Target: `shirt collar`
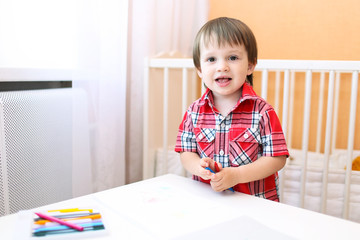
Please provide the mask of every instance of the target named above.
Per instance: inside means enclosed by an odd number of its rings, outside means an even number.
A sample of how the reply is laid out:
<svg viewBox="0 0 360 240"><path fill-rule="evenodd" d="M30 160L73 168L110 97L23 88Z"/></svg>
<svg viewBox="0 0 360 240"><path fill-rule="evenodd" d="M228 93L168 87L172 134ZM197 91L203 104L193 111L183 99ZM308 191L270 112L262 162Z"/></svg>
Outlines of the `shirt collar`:
<svg viewBox="0 0 360 240"><path fill-rule="evenodd" d="M242 95L237 103L234 108L238 107L239 104L244 101L250 99L258 98L257 94L255 92L251 86L246 82L245 82L242 87ZM203 105L207 103L212 107L214 106L214 101L212 91L208 88L207 88L200 101L200 104Z"/></svg>

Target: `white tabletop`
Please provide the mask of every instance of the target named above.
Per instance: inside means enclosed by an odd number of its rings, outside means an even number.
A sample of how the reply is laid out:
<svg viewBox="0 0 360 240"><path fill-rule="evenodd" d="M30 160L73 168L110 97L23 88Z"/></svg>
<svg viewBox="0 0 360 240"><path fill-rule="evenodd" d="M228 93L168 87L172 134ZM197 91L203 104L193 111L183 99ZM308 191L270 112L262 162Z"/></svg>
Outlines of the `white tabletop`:
<svg viewBox="0 0 360 240"><path fill-rule="evenodd" d="M360 224L271 201L262 199L244 194L227 191L220 193L214 192L209 185L178 176L169 174L105 191L46 206L38 209L66 208L97 205L103 210L105 225L108 230L107 235L91 238L92 239L130 239L241 239L261 239L265 237L273 239L359 239L360 233ZM18 214L13 214L0 218L0 239L13 239L14 233L20 229L16 226Z"/></svg>

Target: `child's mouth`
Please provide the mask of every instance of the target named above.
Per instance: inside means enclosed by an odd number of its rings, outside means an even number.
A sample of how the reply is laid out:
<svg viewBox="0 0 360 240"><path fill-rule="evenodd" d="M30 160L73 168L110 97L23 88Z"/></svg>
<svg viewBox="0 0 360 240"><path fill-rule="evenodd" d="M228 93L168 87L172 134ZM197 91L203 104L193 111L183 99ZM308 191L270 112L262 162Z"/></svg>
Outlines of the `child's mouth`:
<svg viewBox="0 0 360 240"><path fill-rule="evenodd" d="M231 80L231 78L219 78L215 80L218 81L216 82L223 83Z"/></svg>
<svg viewBox="0 0 360 240"><path fill-rule="evenodd" d="M224 87L228 85L232 79L230 78L218 78L215 80L217 84L221 87Z"/></svg>

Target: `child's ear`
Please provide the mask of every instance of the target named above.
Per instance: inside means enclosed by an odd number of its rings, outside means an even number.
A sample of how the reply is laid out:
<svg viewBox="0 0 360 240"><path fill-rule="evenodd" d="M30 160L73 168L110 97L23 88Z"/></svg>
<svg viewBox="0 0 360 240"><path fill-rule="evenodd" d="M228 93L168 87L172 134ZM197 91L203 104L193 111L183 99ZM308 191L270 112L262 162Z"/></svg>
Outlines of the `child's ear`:
<svg viewBox="0 0 360 240"><path fill-rule="evenodd" d="M200 68L197 68L196 70L199 77L200 78L202 79L202 73Z"/></svg>
<svg viewBox="0 0 360 240"><path fill-rule="evenodd" d="M251 75L253 72L255 68L256 64L249 63L248 66L247 75Z"/></svg>

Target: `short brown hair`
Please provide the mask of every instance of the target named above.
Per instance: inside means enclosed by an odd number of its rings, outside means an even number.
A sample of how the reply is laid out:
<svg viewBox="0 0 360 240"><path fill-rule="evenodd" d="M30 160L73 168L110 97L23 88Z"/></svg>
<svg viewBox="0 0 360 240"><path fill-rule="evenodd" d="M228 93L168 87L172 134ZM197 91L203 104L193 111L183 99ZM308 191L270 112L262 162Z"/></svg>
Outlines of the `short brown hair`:
<svg viewBox="0 0 360 240"><path fill-rule="evenodd" d="M218 45L221 46L225 44L235 45L244 45L247 52L249 62L256 65L257 61L257 45L255 37L252 31L246 24L241 21L237 19L229 18L225 17L221 17L209 21L201 28L197 34L194 42L193 51L193 61L196 68L200 70L200 47L202 40L205 46L207 46L211 40L217 40ZM253 80L252 74L247 76L247 80L252 86Z"/></svg>

